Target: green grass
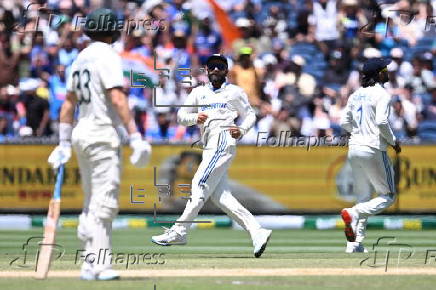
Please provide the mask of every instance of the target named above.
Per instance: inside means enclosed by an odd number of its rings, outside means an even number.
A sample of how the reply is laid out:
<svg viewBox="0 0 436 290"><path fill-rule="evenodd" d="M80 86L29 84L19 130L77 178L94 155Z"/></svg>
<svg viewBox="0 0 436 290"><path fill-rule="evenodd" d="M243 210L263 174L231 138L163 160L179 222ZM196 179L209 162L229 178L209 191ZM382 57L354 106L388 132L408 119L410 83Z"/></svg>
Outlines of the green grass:
<svg viewBox="0 0 436 290"><path fill-rule="evenodd" d="M246 232L228 229L200 229L191 231L187 246L158 247L150 242L150 236L161 232L160 228L142 229L115 230L113 242L115 253L163 253L159 261L166 263L157 265L144 263L129 265L129 269L198 269L200 274L202 269L235 268L345 268L355 269L360 268L371 269L365 264L360 267L360 262L367 257L373 257L374 253L345 254L345 239L342 231L332 230L323 231L315 230L274 230L269 246L261 259L253 258L251 240ZM400 289L434 289L436 277L427 275L387 276L339 276L245 277L134 278L128 278L112 282L86 282L71 278L51 278L45 281L36 281L31 278L0 278L0 289L89 289L152 289L155 284L157 289L209 289L285 289ZM435 259L424 264L427 249L436 249L436 231L381 231L371 230L364 244L371 250L372 244L379 238L385 236L396 237L396 242L410 245L414 251L414 255L405 261L405 252L397 266L398 250L399 246L391 246L390 251L391 259L389 263L388 271L395 271L396 267L408 267L428 269L436 267ZM42 229L26 231L0 231L0 271L31 271L36 251L36 243L28 247L27 264L29 268L17 267L23 259L22 245L29 237L41 235ZM79 270L80 265L74 263L76 250L80 248L74 229L63 229L58 232L57 243L65 248L65 255L53 264L53 270ZM379 248L380 263L385 256L384 248ZM9 266L10 261L17 257L22 257L15 265ZM115 265L115 269L126 269L125 260L124 264Z"/></svg>
<svg viewBox="0 0 436 290"><path fill-rule="evenodd" d="M404 277L378 276L374 279L367 276L353 277L348 276L346 277L330 276L324 277L316 276L314 277L281 277L241 278L237 277L229 278L187 278L135 279L105 282L100 281L96 282L82 281L69 278L58 278L45 281L36 281L28 279L14 279L0 280L0 285L1 289L43 289L48 290L71 289L133 289L154 290L154 285L156 285L156 290L179 289L188 290L205 289L209 290L256 289L272 289L276 290L293 289L309 289L326 290L349 289L383 289L408 290L416 288L420 290L433 289L436 282L436 277L432 276L410 276Z"/></svg>

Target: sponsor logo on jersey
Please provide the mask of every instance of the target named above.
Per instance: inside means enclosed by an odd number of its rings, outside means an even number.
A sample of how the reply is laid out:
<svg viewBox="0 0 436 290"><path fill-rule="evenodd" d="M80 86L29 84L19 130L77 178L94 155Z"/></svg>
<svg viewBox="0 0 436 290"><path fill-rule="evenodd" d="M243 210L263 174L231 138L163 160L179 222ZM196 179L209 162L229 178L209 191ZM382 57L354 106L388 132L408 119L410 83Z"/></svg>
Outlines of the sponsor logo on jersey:
<svg viewBox="0 0 436 290"><path fill-rule="evenodd" d="M202 111L206 110L222 108L226 108L227 106L227 104L225 103L212 103L206 106L202 106L201 109Z"/></svg>

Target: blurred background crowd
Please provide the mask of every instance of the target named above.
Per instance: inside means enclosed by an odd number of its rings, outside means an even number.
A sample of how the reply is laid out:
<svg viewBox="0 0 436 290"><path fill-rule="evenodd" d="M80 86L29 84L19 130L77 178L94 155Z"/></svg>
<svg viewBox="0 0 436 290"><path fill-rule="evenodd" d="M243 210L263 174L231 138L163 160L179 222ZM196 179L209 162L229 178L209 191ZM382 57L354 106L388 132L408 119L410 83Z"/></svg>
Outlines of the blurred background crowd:
<svg viewBox="0 0 436 290"><path fill-rule="evenodd" d="M56 139L60 108L66 96L66 82L72 62L91 40L83 34L80 25L90 10L102 6L111 7L126 24L119 40L113 45L123 58L123 68L126 79L125 88L138 128L150 142L190 142L198 140L198 127L185 128L176 124L176 107L152 105L181 105L192 88L207 81L204 69L205 61L210 54L223 53L229 58L230 64L228 81L243 87L257 113L256 125L240 142L255 143L258 132L267 132L276 137L283 131L291 131L293 136L311 136L340 135L339 119L348 97L360 85L359 68L363 60L374 57L388 57L393 60L388 68L391 80L385 86L392 96L391 121L395 135L404 142L417 143L436 142L436 83L435 79L436 27L434 14L436 1L430 0L274 0L141 0L131 1L53 0L25 1L3 0L0 7L0 142L39 136ZM169 68L169 77L161 75L157 68ZM154 103L152 85L157 85Z"/></svg>

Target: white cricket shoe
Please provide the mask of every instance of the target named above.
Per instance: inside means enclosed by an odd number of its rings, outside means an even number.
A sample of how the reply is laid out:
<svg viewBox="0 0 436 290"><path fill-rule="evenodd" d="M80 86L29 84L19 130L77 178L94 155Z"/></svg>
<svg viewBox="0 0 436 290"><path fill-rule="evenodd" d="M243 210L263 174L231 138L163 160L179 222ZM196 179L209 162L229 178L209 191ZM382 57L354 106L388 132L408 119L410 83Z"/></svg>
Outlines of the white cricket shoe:
<svg viewBox="0 0 436 290"><path fill-rule="evenodd" d="M106 269L99 273L96 277L96 279L102 281L117 280L121 277L120 276L118 272L112 269Z"/></svg>
<svg viewBox="0 0 436 290"><path fill-rule="evenodd" d="M368 253L368 250L364 247L362 243L358 242L347 242L346 253Z"/></svg>
<svg viewBox="0 0 436 290"><path fill-rule="evenodd" d="M96 280L96 276L92 270L90 269L84 269L82 268L80 275L80 279L83 280L91 281L92 280Z"/></svg>
<svg viewBox="0 0 436 290"><path fill-rule="evenodd" d="M170 228L165 228L164 226L165 231L164 234L157 236L152 236L151 241L159 245L164 246L179 245L183 245L187 244L186 235L182 235L176 232L174 229Z"/></svg>
<svg viewBox="0 0 436 290"><path fill-rule="evenodd" d="M261 256L264 251L271 236L272 232L271 230L263 229L259 229L258 231L253 238L254 254L255 257L258 258Z"/></svg>
<svg viewBox="0 0 436 290"><path fill-rule="evenodd" d="M95 274L93 270L89 268L85 268L87 269L82 269L81 272L80 279L90 281L95 280L104 281L117 280L121 277L120 276L117 271L110 269L103 270L103 271L98 274Z"/></svg>
<svg viewBox="0 0 436 290"><path fill-rule="evenodd" d="M344 208L341 212L341 216L344 222L345 226L344 231L346 238L348 242L355 242L356 236L356 229L355 231L357 224L357 216L355 212L352 208Z"/></svg>

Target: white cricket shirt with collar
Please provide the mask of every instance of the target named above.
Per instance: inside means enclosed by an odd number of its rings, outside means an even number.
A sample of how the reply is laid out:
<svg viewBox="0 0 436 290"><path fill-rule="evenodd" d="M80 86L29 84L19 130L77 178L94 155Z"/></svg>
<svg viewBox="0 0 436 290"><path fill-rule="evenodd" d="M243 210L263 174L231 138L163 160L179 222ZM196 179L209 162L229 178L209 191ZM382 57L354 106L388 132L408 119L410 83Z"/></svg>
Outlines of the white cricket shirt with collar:
<svg viewBox="0 0 436 290"><path fill-rule="evenodd" d="M255 113L248 101L248 98L243 89L235 85L226 82L218 89L214 89L210 83L194 88L187 98L184 105L198 106L196 107L181 107L178 112L177 117L179 123L186 126L191 126L197 124L197 116L200 111L208 115L206 122L199 126L201 131L202 140L205 145L209 138L227 129L231 126L235 126L235 119L239 116L241 122L239 126L243 135L254 126L256 118ZM233 144L236 144L236 140L232 138Z"/></svg>
<svg viewBox="0 0 436 290"><path fill-rule="evenodd" d="M381 151L386 151L388 144L395 145L396 139L390 125L389 120L391 97L387 92L380 84L369 87L361 87L352 94L350 96L341 118L341 126L351 134L349 142L349 146L366 146L377 149Z"/></svg>

